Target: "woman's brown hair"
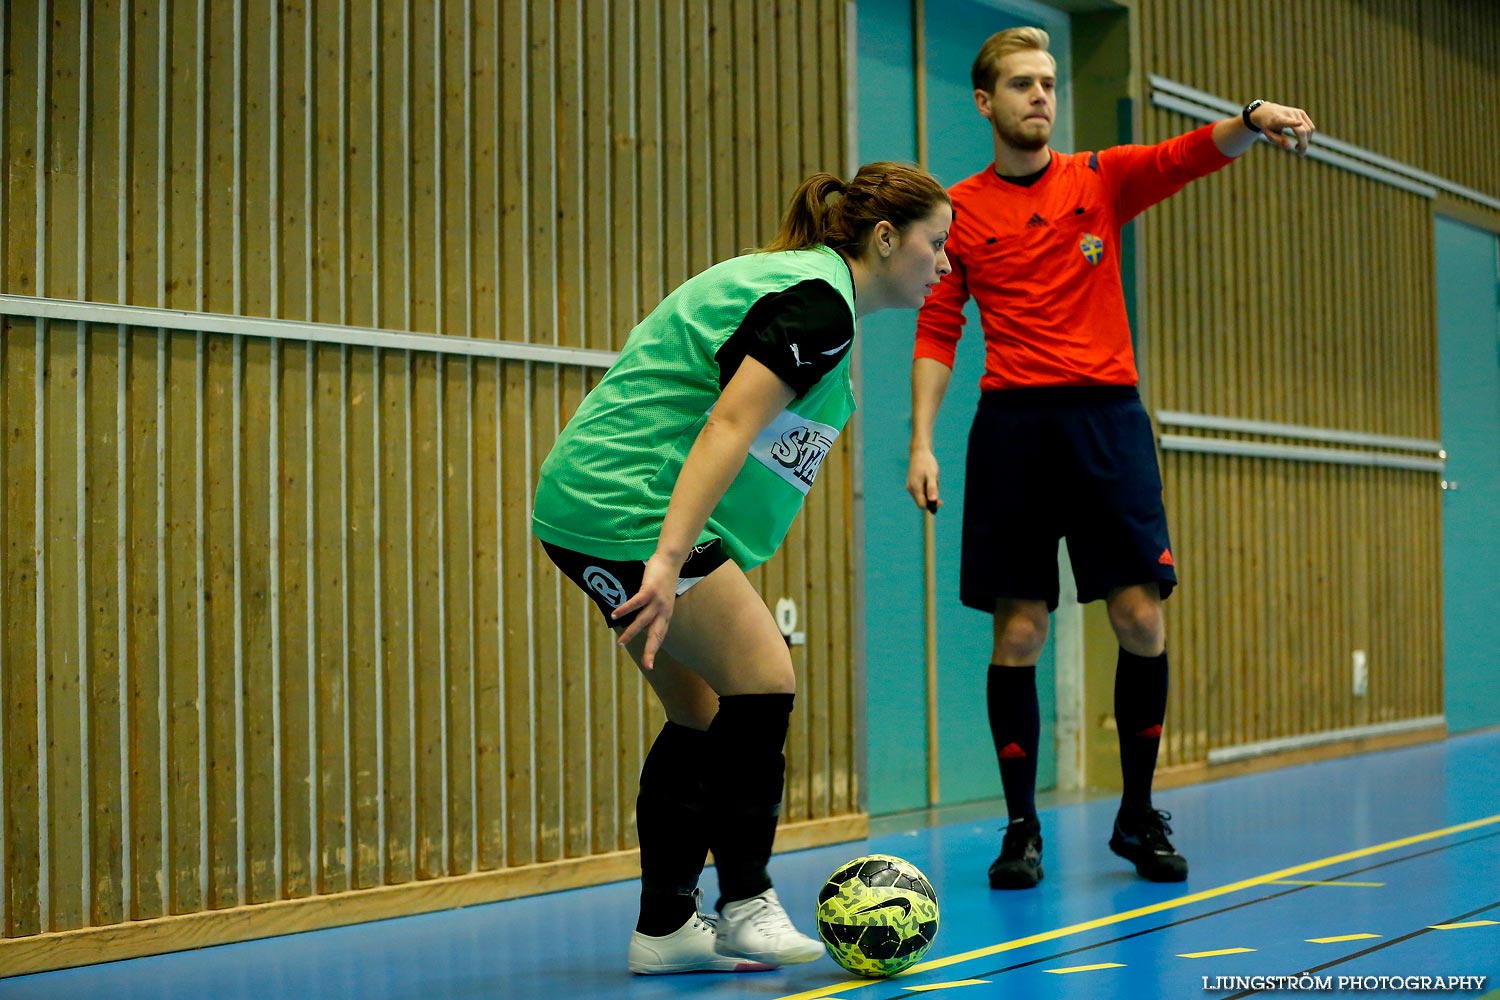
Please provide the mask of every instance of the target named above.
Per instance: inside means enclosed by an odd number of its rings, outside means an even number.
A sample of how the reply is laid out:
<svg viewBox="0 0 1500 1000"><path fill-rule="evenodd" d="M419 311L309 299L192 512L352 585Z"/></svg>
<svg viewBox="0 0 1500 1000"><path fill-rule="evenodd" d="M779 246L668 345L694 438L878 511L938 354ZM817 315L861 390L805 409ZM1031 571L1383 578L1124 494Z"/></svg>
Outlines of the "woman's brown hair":
<svg viewBox="0 0 1500 1000"><path fill-rule="evenodd" d="M863 165L848 183L827 172L816 173L804 180L793 195L775 239L762 249L766 251L801 250L821 244L857 257L877 222L886 221L900 230L931 213L938 205L950 203L948 195L935 178L920 168L891 161L879 161Z"/></svg>

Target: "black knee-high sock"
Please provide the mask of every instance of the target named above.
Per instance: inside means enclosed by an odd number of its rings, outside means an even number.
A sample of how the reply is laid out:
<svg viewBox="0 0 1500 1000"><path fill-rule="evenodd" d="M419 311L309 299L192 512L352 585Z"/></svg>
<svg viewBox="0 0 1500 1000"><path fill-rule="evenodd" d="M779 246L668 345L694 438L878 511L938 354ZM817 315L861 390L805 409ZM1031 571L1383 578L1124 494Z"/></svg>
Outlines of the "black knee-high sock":
<svg viewBox="0 0 1500 1000"><path fill-rule="evenodd" d="M987 690L988 712L1009 818L1013 820L1036 816L1035 791L1040 724L1035 666L1004 666L991 664L988 671Z"/></svg>
<svg viewBox="0 0 1500 1000"><path fill-rule="evenodd" d="M642 875L641 906L636 931L659 937L677 931L694 912L693 892L704 867L708 846L703 782L708 734L668 721L654 741L643 764L636 810Z"/></svg>
<svg viewBox="0 0 1500 1000"><path fill-rule="evenodd" d="M784 747L794 698L793 694L749 694L720 697L720 709L709 727L707 747L711 776L706 782L709 810L708 831L720 885L720 897L715 906L721 909L725 903L750 898L772 887L767 868L778 820L785 775Z"/></svg>
<svg viewBox="0 0 1500 1000"><path fill-rule="evenodd" d="M1154 657L1137 656L1121 648L1118 659L1114 694L1123 783L1122 808L1134 810L1150 806L1153 779L1166 707L1168 688L1168 658L1166 652Z"/></svg>

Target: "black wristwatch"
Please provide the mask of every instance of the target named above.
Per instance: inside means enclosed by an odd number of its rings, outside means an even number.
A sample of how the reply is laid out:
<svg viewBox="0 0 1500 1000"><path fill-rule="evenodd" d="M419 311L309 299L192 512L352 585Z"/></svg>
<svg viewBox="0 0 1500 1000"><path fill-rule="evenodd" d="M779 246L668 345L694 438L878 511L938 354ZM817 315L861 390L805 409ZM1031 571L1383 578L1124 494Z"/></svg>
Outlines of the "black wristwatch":
<svg viewBox="0 0 1500 1000"><path fill-rule="evenodd" d="M1253 111L1265 103L1263 99L1256 99L1247 104L1242 111L1242 120L1245 127L1255 133L1260 134L1264 131L1254 124L1251 118Z"/></svg>

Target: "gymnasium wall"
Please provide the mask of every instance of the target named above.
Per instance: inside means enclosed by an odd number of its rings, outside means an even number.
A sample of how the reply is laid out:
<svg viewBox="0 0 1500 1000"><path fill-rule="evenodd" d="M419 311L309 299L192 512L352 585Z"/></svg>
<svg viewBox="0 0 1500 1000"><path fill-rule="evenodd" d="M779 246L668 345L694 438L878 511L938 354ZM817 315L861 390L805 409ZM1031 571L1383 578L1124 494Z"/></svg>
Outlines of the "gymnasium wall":
<svg viewBox="0 0 1500 1000"><path fill-rule="evenodd" d="M1183 587L1169 603L1174 685L1161 763L1192 777L1207 763L1310 734L1420 736L1443 732L1443 570L1438 354L1434 274L1434 211L1457 211L1500 227L1500 161L1488 118L1500 94L1500 18L1490 4L1369 0L1197 3L1143 0L1136 6L1141 139L1156 142L1200 123L1161 100L1181 85L1241 104L1256 96L1308 108L1323 135L1357 147L1344 162L1299 161L1265 147L1156 208L1142 218L1144 386L1161 435L1165 489ZM1353 692L1355 650L1367 658L1368 693ZM1350 159L1385 170L1379 178L1347 167ZM1241 422L1215 428L1204 416ZM1412 184L1410 167L1432 176Z"/></svg>
<svg viewBox="0 0 1500 1000"><path fill-rule="evenodd" d="M770 238L792 188L809 171L846 167L844 4L835 0L776 6L742 0L288 5L42 2L0 11L0 471L0 976L635 876L633 806L639 761L663 720L587 600L555 573L527 532L533 473L561 427L639 317L689 274ZM795 598L808 642L793 649L801 689L790 740L782 848L863 835L858 759L850 447L839 446L780 557L752 577L768 599Z"/></svg>

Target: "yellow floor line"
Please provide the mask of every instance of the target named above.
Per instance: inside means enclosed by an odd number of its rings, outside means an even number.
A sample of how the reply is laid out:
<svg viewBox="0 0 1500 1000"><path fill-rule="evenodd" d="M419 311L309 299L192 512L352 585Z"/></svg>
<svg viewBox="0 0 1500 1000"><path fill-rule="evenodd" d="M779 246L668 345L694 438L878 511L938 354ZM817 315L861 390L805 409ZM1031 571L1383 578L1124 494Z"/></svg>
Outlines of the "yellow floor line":
<svg viewBox="0 0 1500 1000"><path fill-rule="evenodd" d="M1256 949L1241 947L1235 947L1226 949L1180 954L1176 956L1180 958L1191 959L1197 959L1222 956L1234 954L1253 953Z"/></svg>
<svg viewBox="0 0 1500 1000"><path fill-rule="evenodd" d="M1386 884L1382 882L1361 882L1337 880L1333 881L1321 881L1301 880L1279 879L1267 884L1310 886L1338 886L1361 887L1382 887Z"/></svg>
<svg viewBox="0 0 1500 1000"><path fill-rule="evenodd" d="M1042 970L1048 973L1060 975L1114 968L1119 968L1126 967L1121 963L1101 963L1097 964L1057 969L1052 969Z"/></svg>
<svg viewBox="0 0 1500 1000"><path fill-rule="evenodd" d="M1491 920L1477 920L1464 922L1434 925L1429 925L1431 929L1443 931L1484 926L1495 926L1499 922Z"/></svg>
<svg viewBox="0 0 1500 1000"><path fill-rule="evenodd" d="M1500 823L1500 814L1348 852L1154 904L916 965L902 973L903 977L962 963L1043 942L1055 940L1149 915L1186 906L1325 867ZM781 997L776 1000L814 1000L889 981L861 979L831 984L827 986Z"/></svg>
<svg viewBox="0 0 1500 1000"><path fill-rule="evenodd" d="M1327 944L1378 938L1382 935L1371 933L1356 933L1345 935L1333 936L1310 939L1303 939L1308 943Z"/></svg>
<svg viewBox="0 0 1500 1000"><path fill-rule="evenodd" d="M975 979L962 980L942 983L907 987L903 988L912 992L924 992L968 986L975 985L988 984L989 980Z"/></svg>

